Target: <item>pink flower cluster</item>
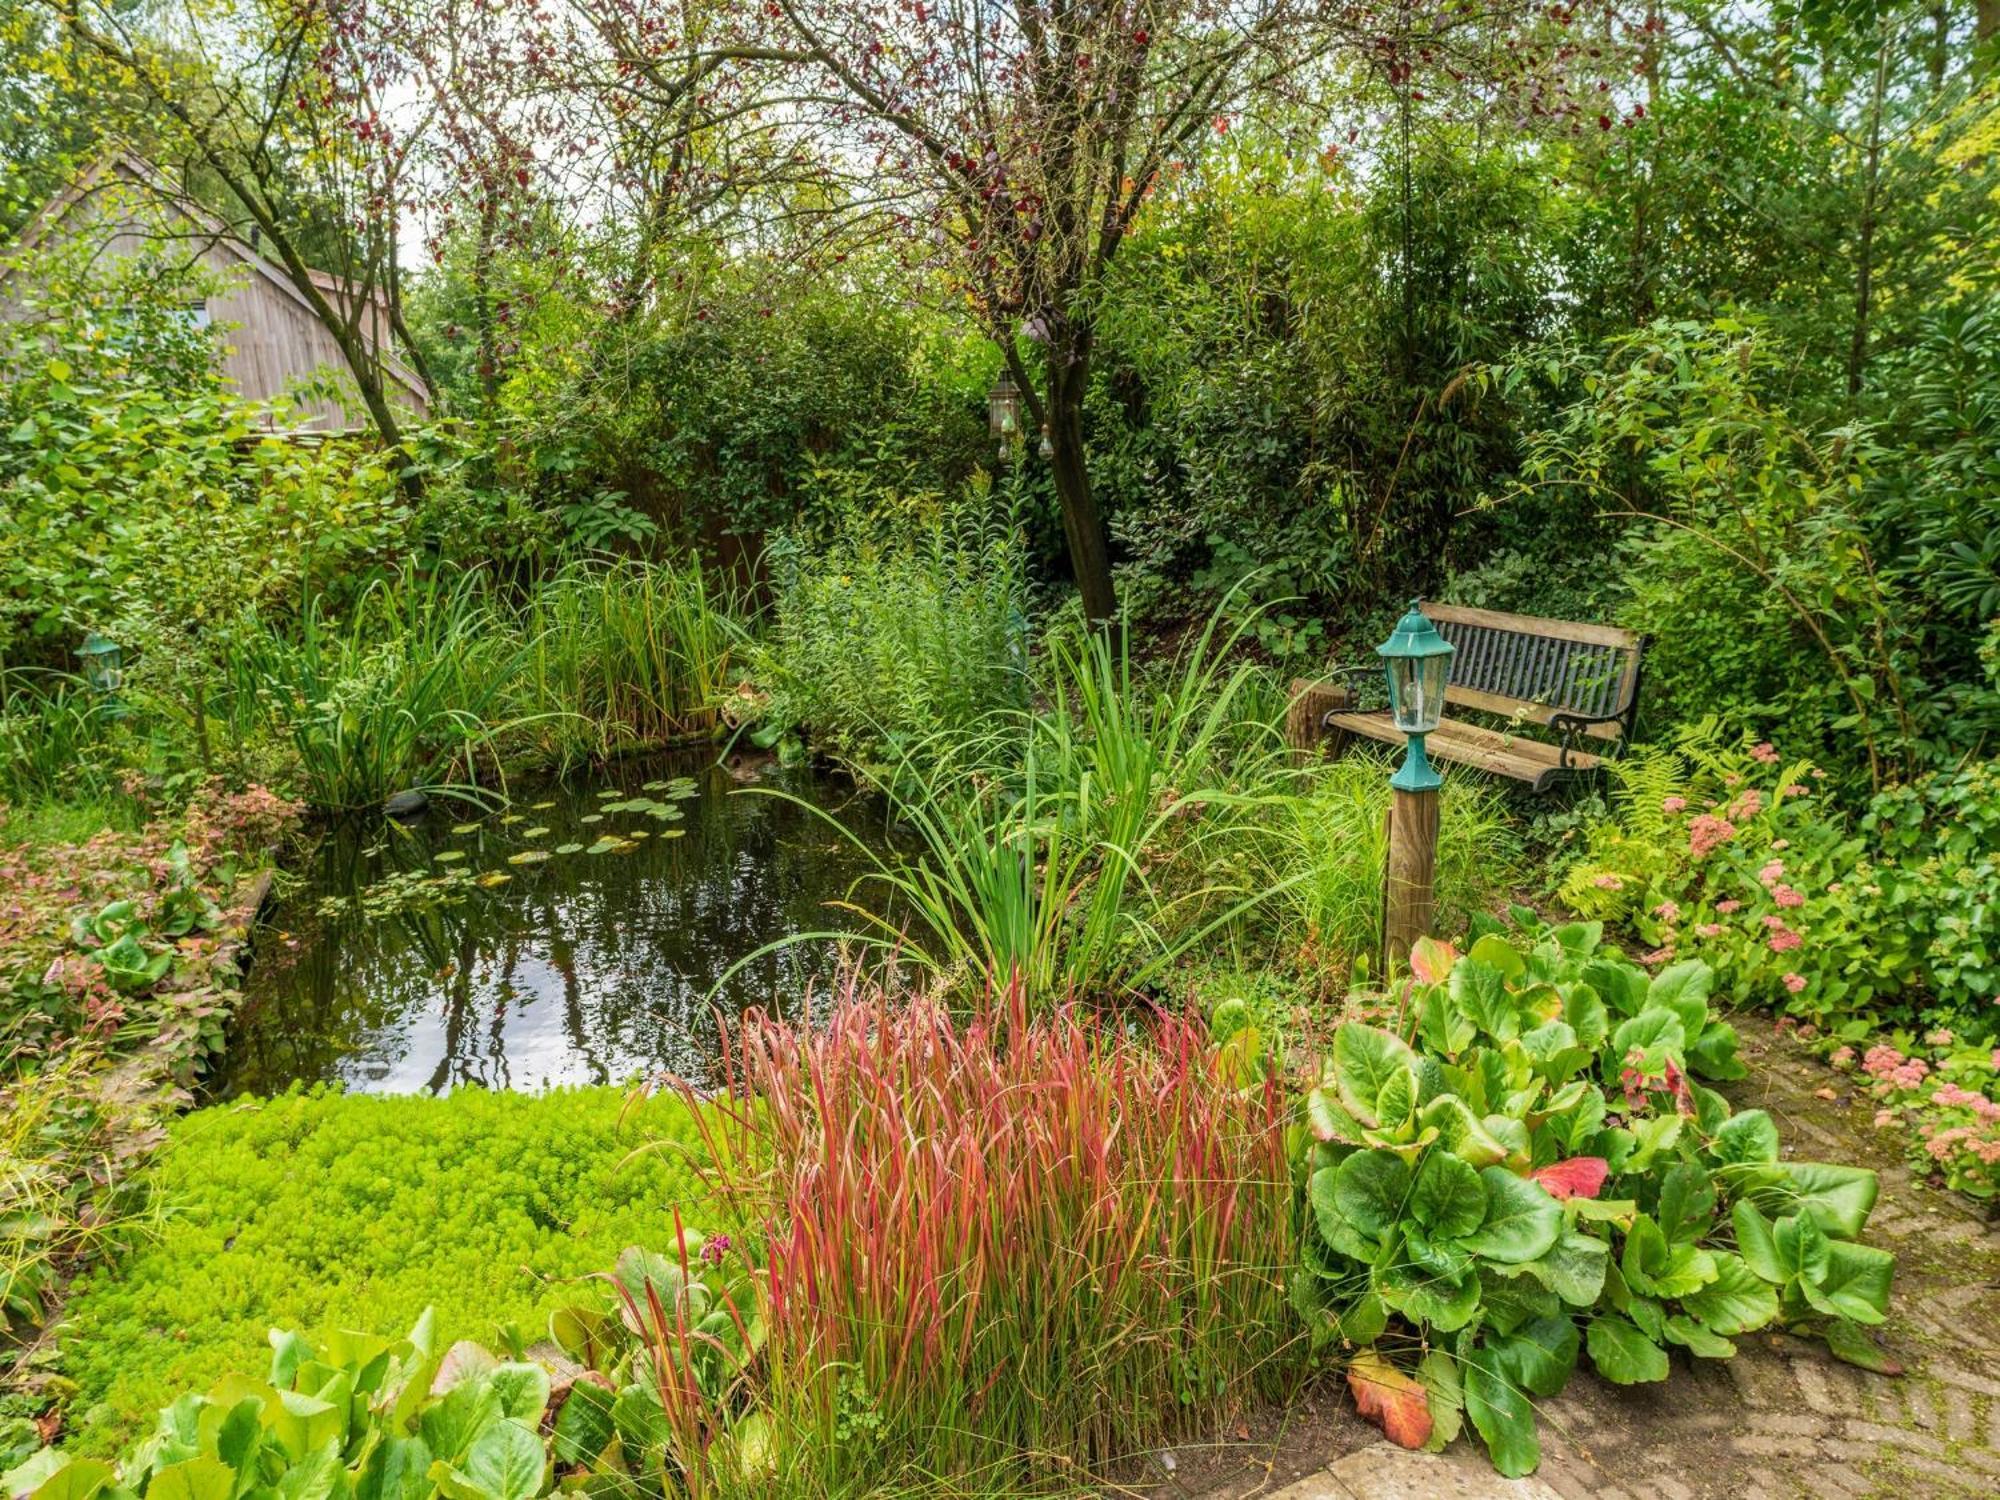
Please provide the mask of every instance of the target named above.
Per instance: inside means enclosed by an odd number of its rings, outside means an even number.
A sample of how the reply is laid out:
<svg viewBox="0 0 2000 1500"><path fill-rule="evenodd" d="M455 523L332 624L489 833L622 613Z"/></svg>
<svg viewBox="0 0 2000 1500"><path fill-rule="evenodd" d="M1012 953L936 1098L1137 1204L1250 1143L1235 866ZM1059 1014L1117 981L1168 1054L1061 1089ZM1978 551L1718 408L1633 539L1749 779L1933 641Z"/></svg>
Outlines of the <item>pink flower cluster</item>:
<svg viewBox="0 0 2000 1500"><path fill-rule="evenodd" d="M1753 746L1750 752L1752 757L1761 763L1768 765L1773 765L1778 763L1780 757L1771 742L1765 741Z"/></svg>
<svg viewBox="0 0 2000 1500"><path fill-rule="evenodd" d="M1696 858L1705 857L1717 847L1732 840L1737 832L1736 826L1724 818L1706 813L1694 816L1689 825L1689 851Z"/></svg>
<svg viewBox="0 0 2000 1500"><path fill-rule="evenodd" d="M1687 803L1685 798L1677 795L1671 795L1664 798L1661 805L1662 813L1668 815L1678 814L1686 808Z"/></svg>
<svg viewBox="0 0 2000 1500"><path fill-rule="evenodd" d="M1883 1083L1898 1089L1915 1089L1930 1074L1929 1064L1921 1058L1911 1057L1907 1058L1895 1048L1886 1044L1877 1044L1868 1050L1862 1061L1863 1070Z"/></svg>

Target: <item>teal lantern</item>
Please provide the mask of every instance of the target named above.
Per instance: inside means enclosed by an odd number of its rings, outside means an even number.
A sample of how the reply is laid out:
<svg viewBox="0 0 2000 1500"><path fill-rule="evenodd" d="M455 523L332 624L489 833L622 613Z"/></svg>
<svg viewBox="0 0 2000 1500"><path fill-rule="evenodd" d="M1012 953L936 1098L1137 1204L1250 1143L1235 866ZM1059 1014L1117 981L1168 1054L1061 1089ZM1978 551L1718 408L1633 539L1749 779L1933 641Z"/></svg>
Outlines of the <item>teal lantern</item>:
<svg viewBox="0 0 2000 1500"><path fill-rule="evenodd" d="M1456 649L1438 633L1429 619L1421 612L1420 601L1413 600L1407 614L1399 620L1390 638L1376 649L1385 662L1393 724L1408 736L1408 754L1390 782L1396 789L1413 792L1435 790L1442 782L1426 757L1425 737L1438 728L1444 706L1450 660Z"/></svg>
<svg viewBox="0 0 2000 1500"><path fill-rule="evenodd" d="M95 691L108 697L115 694L122 684L122 646L96 631L89 631L77 653L82 662L85 681Z"/></svg>

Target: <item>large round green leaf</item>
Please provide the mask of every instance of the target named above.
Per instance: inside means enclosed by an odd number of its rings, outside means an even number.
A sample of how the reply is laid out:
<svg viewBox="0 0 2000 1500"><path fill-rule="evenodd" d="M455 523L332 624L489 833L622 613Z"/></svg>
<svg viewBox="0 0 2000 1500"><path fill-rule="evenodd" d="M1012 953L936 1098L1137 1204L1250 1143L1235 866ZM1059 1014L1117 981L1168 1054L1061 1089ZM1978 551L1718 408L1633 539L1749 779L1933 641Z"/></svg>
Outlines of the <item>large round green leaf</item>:
<svg viewBox="0 0 2000 1500"><path fill-rule="evenodd" d="M1476 1351L1466 1364L1464 1375L1465 1412L1485 1442L1494 1467L1505 1476L1516 1479L1532 1473L1539 1464L1540 1453L1532 1406L1527 1396L1495 1369L1482 1351Z"/></svg>
<svg viewBox="0 0 2000 1500"><path fill-rule="evenodd" d="M1409 1099L1415 1100L1418 1063L1414 1051L1398 1037L1380 1028L1352 1022L1341 1025L1335 1033L1333 1048L1336 1088L1341 1102L1362 1123L1370 1126L1382 1123L1378 1105L1385 1087L1400 1076L1409 1085Z"/></svg>
<svg viewBox="0 0 2000 1500"><path fill-rule="evenodd" d="M1357 1152L1336 1168L1331 1197L1331 1210L1357 1233L1375 1242L1385 1241L1404 1214L1411 1186L1411 1171L1397 1155L1383 1149Z"/></svg>
<svg viewBox="0 0 2000 1500"><path fill-rule="evenodd" d="M1664 1380L1669 1370L1666 1353L1626 1318L1605 1315L1592 1321L1587 1336L1587 1345L1593 1365L1605 1379L1618 1384L1648 1383Z"/></svg>
<svg viewBox="0 0 2000 1500"><path fill-rule="evenodd" d="M1724 1336L1745 1333L1766 1325L1778 1314L1778 1299L1773 1287L1758 1276L1740 1256L1721 1251L1713 1251L1716 1278L1703 1287L1681 1299L1685 1310L1713 1333Z"/></svg>
<svg viewBox="0 0 2000 1500"><path fill-rule="evenodd" d="M1410 1212L1427 1230L1433 1241L1457 1240L1476 1231L1485 1219L1487 1194L1476 1168L1446 1150L1429 1150L1417 1172L1410 1199Z"/></svg>
<svg viewBox="0 0 2000 1500"><path fill-rule="evenodd" d="M1480 1174L1487 1196L1486 1216L1478 1229L1460 1240L1463 1248L1501 1264L1520 1264L1540 1258L1559 1240L1563 1223L1561 1206L1543 1188L1498 1166L1488 1166Z"/></svg>

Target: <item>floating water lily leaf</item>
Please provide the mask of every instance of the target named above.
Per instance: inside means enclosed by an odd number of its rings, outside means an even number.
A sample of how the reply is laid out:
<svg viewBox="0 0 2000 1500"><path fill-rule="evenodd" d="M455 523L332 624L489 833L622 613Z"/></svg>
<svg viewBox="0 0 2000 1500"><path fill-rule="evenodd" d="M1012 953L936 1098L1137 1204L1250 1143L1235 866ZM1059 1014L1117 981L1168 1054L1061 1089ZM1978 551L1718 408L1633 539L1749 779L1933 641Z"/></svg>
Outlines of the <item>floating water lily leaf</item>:
<svg viewBox="0 0 2000 1500"><path fill-rule="evenodd" d="M549 827L542 825L538 825L522 831L521 838L535 838L546 837L551 831Z"/></svg>
<svg viewBox="0 0 2000 1500"><path fill-rule="evenodd" d="M466 857L464 851L458 850L446 850L439 852L433 856L433 861L437 863L445 863L462 860Z"/></svg>
<svg viewBox="0 0 2000 1500"><path fill-rule="evenodd" d="M557 805L554 800L544 800L531 804L530 811L538 811L550 809Z"/></svg>
<svg viewBox="0 0 2000 1500"><path fill-rule="evenodd" d="M455 835L465 835L478 832L481 826L478 822L468 822L455 825L449 831Z"/></svg>
<svg viewBox="0 0 2000 1500"><path fill-rule="evenodd" d="M636 829L626 833L622 836L629 840L641 840L650 837L650 831L642 829Z"/></svg>
<svg viewBox="0 0 2000 1500"><path fill-rule="evenodd" d="M571 855L583 851L584 845L577 842L567 842L556 846L554 852L559 855Z"/></svg>
<svg viewBox="0 0 2000 1500"><path fill-rule="evenodd" d="M508 863L516 865L527 865L541 862L551 857L549 851L542 849L529 849L521 851L509 856Z"/></svg>
<svg viewBox="0 0 2000 1500"><path fill-rule="evenodd" d="M518 813L509 813L503 815L500 820L503 825L511 825L525 821L525 815Z"/></svg>
<svg viewBox="0 0 2000 1500"><path fill-rule="evenodd" d="M600 813L583 814L579 819L580 823L591 824L598 823L603 821L603 815Z"/></svg>
<svg viewBox="0 0 2000 1500"><path fill-rule="evenodd" d="M627 841L612 835L605 835L596 840L585 852L592 855L602 854L631 847Z"/></svg>
<svg viewBox="0 0 2000 1500"><path fill-rule="evenodd" d="M659 836L664 839L671 839L681 837L685 835L686 830L682 828L661 829Z"/></svg>
<svg viewBox="0 0 2000 1500"><path fill-rule="evenodd" d="M513 876L501 871L489 871L476 878L475 883L481 887L492 888L510 881Z"/></svg>
<svg viewBox="0 0 2000 1500"><path fill-rule="evenodd" d="M656 792L666 790L673 784L667 780L653 780L644 783L641 789L648 792Z"/></svg>

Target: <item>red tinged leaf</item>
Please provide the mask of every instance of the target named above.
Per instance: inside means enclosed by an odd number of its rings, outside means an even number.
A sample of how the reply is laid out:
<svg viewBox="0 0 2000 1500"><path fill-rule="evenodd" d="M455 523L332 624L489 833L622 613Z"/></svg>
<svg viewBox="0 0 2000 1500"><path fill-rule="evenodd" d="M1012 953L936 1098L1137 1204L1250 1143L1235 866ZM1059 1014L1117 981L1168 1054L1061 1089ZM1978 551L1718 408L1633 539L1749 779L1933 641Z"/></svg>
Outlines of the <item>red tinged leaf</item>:
<svg viewBox="0 0 2000 1500"><path fill-rule="evenodd" d="M1608 1161L1598 1157L1576 1157L1554 1163L1533 1172L1531 1178L1556 1199L1582 1198L1596 1198L1608 1174Z"/></svg>
<svg viewBox="0 0 2000 1500"><path fill-rule="evenodd" d="M1360 1351L1348 1366L1348 1382L1360 1414L1381 1428L1390 1441L1406 1449L1420 1449L1431 1439L1433 1423L1426 1390L1420 1382L1401 1371L1371 1348Z"/></svg>
<svg viewBox="0 0 2000 1500"><path fill-rule="evenodd" d="M1412 972L1419 982L1426 984L1441 983L1447 978L1459 955L1451 944L1426 936L1418 939L1413 946L1410 960Z"/></svg>

